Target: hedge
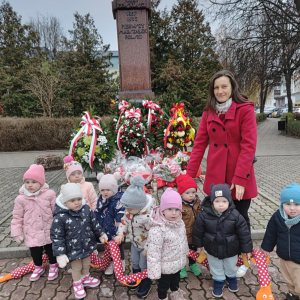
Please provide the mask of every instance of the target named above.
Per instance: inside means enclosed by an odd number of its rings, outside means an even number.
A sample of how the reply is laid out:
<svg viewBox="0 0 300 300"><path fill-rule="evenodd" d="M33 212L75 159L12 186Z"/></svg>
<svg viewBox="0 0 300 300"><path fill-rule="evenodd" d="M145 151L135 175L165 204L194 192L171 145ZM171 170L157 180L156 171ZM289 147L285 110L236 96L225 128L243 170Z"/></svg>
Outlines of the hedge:
<svg viewBox="0 0 300 300"><path fill-rule="evenodd" d="M288 121L287 132L288 135L293 136L300 137L300 121Z"/></svg>
<svg viewBox="0 0 300 300"><path fill-rule="evenodd" d="M0 120L0 151L30 151L43 150L66 149L70 136L72 129L78 128L81 118L22 118L2 117ZM106 116L101 119L107 124L111 118L110 116Z"/></svg>
<svg viewBox="0 0 300 300"><path fill-rule="evenodd" d="M281 116L281 120L285 120L286 116L288 117L288 121L293 121L296 117L296 113L285 113Z"/></svg>
<svg viewBox="0 0 300 300"><path fill-rule="evenodd" d="M255 113L256 119L256 123L261 122L265 120L266 120L267 116L265 113L257 113L256 115Z"/></svg>

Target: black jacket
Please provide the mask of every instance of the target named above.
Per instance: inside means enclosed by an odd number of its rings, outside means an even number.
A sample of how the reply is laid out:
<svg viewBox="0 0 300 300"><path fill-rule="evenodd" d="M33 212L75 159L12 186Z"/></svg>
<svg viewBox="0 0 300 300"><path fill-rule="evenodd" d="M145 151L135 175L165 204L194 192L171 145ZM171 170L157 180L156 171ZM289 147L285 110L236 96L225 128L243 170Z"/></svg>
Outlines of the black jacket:
<svg viewBox="0 0 300 300"><path fill-rule="evenodd" d="M220 216L216 215L211 206L210 196L207 196L201 204L203 210L198 214L193 231L193 243L198 248L204 247L209 254L220 259L228 258L240 254L241 252L248 253L253 251L253 246L250 233L245 220L237 210L236 210L232 200L230 200L228 209Z"/></svg>
<svg viewBox="0 0 300 300"><path fill-rule="evenodd" d="M88 205L85 204L85 200L83 199L81 208L77 211L70 210L68 207L61 204L60 199L61 195L56 199L56 203L54 213L54 219L51 228L50 237L53 243L52 246L54 256L66 254L70 261L81 259L88 257L93 251L97 249L97 242L99 242L99 237L102 235L103 231L97 220L97 219L93 212Z"/></svg>
<svg viewBox="0 0 300 300"><path fill-rule="evenodd" d="M276 244L277 246L276 252L278 256L284 260L292 261L300 265L300 222L290 227L286 226L284 219L283 219L279 210L277 210L273 215L268 223L264 238L261 247L264 251L272 252Z"/></svg>

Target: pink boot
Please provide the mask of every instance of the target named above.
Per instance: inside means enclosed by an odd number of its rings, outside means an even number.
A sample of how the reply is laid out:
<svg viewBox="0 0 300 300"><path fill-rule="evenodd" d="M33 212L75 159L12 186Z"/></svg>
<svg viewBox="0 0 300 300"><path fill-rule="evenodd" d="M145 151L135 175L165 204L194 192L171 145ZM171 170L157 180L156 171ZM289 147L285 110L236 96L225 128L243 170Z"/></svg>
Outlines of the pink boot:
<svg viewBox="0 0 300 300"><path fill-rule="evenodd" d="M57 278L58 276L58 263L54 264L50 264L49 266L49 269L48 280L53 280Z"/></svg>
<svg viewBox="0 0 300 300"><path fill-rule="evenodd" d="M74 294L76 298L77 299L81 299L86 297L86 293L82 284L82 280L78 280L80 281L73 282L73 286Z"/></svg>
<svg viewBox="0 0 300 300"><path fill-rule="evenodd" d="M88 275L84 276L82 279L82 283L84 287L96 287L100 284L100 280L97 279L92 277Z"/></svg>
<svg viewBox="0 0 300 300"><path fill-rule="evenodd" d="M32 274L30 278L30 281L37 281L40 277L45 271L45 268L43 264L40 266L35 266L35 269Z"/></svg>

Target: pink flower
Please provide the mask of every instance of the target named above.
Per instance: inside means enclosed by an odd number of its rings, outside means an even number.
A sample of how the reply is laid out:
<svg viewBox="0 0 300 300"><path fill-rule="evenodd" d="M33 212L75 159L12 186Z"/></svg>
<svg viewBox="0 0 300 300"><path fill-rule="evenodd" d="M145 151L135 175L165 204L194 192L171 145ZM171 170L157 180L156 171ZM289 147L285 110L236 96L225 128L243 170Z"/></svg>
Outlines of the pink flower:
<svg viewBox="0 0 300 300"><path fill-rule="evenodd" d="M134 136L131 132L129 135L131 138L134 137Z"/></svg>
<svg viewBox="0 0 300 300"><path fill-rule="evenodd" d="M138 127L140 127L140 124L138 123L135 125Z"/></svg>
<svg viewBox="0 0 300 300"><path fill-rule="evenodd" d="M167 122L165 121L163 121L163 125L167 125Z"/></svg>
<svg viewBox="0 0 300 300"><path fill-rule="evenodd" d="M135 150L131 149L131 152L134 153L134 151Z"/></svg>

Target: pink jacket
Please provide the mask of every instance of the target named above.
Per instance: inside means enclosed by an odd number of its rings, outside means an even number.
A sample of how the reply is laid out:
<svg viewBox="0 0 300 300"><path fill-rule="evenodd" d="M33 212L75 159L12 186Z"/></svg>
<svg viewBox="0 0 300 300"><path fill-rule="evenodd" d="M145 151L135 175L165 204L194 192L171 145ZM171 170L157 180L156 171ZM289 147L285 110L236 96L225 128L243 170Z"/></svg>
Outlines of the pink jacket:
<svg viewBox="0 0 300 300"><path fill-rule="evenodd" d="M147 254L147 263L148 277L151 279L159 279L162 274L174 274L182 269L186 264L186 256L189 252L188 244L186 234L185 225L181 218L177 223L167 221L161 214L160 207L155 207L150 218L150 229L148 234L147 247L148 245Z"/></svg>
<svg viewBox="0 0 300 300"><path fill-rule="evenodd" d="M98 197L94 188L93 184L90 182L86 182L84 178L81 183L81 189L82 193L87 205L94 211L95 210L98 198ZM62 189L64 185L62 185L61 189ZM62 192L61 190L60 193Z"/></svg>
<svg viewBox="0 0 300 300"><path fill-rule="evenodd" d="M46 183L39 192L37 196L27 196L24 192L24 185L20 189L20 195L16 197L13 212L13 218L11 222L11 237L21 236L24 232L25 246L28 247L37 247L52 243L50 236L50 231L53 219L53 214L56 198L55 191L49 190L49 187Z"/></svg>

